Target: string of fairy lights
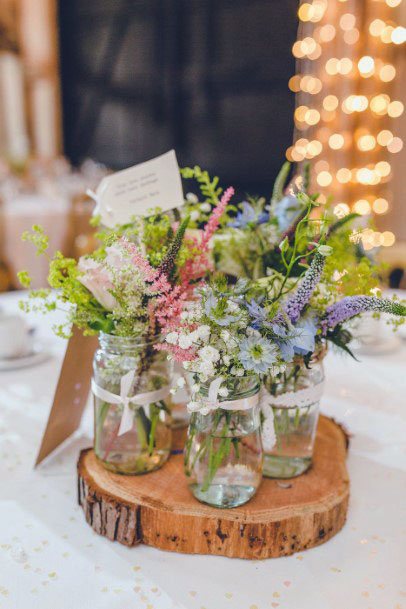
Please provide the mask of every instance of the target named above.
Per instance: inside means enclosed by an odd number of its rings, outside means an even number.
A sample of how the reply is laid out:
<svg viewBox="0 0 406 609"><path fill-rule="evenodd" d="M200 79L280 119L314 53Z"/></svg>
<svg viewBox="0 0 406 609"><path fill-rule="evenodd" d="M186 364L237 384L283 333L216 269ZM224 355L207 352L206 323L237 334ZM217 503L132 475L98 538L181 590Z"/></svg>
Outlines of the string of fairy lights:
<svg viewBox="0 0 406 609"><path fill-rule="evenodd" d="M395 97L394 83L397 75L396 60L398 51L405 40L406 29L396 22L402 0L309 0L301 3L298 12L300 26L298 40L294 43L292 51L297 61L297 73L289 80L289 88L296 93L295 126L294 144L285 152L288 159L297 162L313 160L314 182L324 202L330 193L336 202L335 212L340 218L353 210L363 216L387 214L392 202L388 185L394 174L390 157L403 149L403 141L396 132L396 120L404 111L404 103ZM396 236L390 231L381 232L367 228L360 233L364 249L394 245Z"/></svg>

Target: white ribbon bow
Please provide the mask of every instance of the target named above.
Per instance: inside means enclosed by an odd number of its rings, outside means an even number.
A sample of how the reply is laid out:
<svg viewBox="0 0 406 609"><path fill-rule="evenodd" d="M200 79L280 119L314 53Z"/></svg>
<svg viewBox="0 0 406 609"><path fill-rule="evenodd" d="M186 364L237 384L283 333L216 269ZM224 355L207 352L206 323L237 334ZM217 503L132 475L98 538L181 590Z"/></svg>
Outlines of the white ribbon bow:
<svg viewBox="0 0 406 609"><path fill-rule="evenodd" d="M236 400L224 401L218 401L218 393L221 385L224 379L220 376L213 380L210 385L207 399L202 399L196 402L192 401L188 405L189 410L193 412L197 411L204 415L219 408L227 410L237 411L238 410L249 410L256 406L259 402L259 393L249 397ZM194 407L190 407L192 403Z"/></svg>
<svg viewBox="0 0 406 609"><path fill-rule="evenodd" d="M120 384L120 395L114 394L98 386L93 378L91 385L93 394L97 397L108 403L115 404L123 404L123 411L118 432L118 436L122 435L131 429L133 424L133 418L134 414L130 407L130 403L139 406L145 406L149 404L154 403L167 397L170 391L169 384L158 390L143 393L130 396L128 395L131 389L134 379L135 371L131 371L121 377Z"/></svg>

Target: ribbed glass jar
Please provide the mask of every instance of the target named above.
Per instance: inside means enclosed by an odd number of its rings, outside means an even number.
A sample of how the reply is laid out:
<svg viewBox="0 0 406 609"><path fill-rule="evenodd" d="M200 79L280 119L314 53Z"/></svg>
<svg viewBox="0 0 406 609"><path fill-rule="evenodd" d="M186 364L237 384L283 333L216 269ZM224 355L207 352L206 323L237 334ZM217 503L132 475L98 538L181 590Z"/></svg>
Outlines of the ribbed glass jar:
<svg viewBox="0 0 406 609"><path fill-rule="evenodd" d="M259 408L259 393L260 383L257 377L227 379L222 385L227 387L229 392L228 397L218 397L219 407L209 410L206 415L201 412L192 412L185 451L185 470L191 492L200 501L219 508L231 508L246 503L256 492L261 482L263 457L261 440ZM198 392L191 398L196 402L201 402L203 406L210 408L208 397L210 382L201 386Z"/></svg>
<svg viewBox="0 0 406 609"><path fill-rule="evenodd" d="M154 350L154 342L145 342L144 338L120 337L101 333L99 337L99 347L95 354L93 368L94 420L94 453L107 469L120 474L143 474L159 468L165 463L169 456L171 448L171 418L169 413L171 373L171 367L164 352ZM123 397L123 377L127 377L128 391ZM122 428L123 415L128 423ZM125 412L125 397L129 398Z"/></svg>
<svg viewBox="0 0 406 609"><path fill-rule="evenodd" d="M297 476L305 472L312 465L313 450L319 413L319 405L324 382L323 352L312 359L308 368L304 363L302 358L296 358L286 369L283 373L267 378L264 383L267 390L274 398L278 398L277 403L272 405L270 410L262 409L262 416L269 421L263 420L264 466L263 470L264 476L275 478L289 478ZM264 434L270 424L273 425L274 437L274 445L272 449L268 449L268 439Z"/></svg>

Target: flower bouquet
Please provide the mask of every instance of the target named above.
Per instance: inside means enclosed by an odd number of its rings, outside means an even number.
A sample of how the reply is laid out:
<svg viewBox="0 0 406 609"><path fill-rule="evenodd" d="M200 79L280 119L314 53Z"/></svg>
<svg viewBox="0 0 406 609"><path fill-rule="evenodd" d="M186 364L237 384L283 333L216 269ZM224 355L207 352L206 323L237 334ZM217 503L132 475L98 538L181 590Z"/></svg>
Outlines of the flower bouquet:
<svg viewBox="0 0 406 609"><path fill-rule="evenodd" d="M33 309L46 312L68 303L67 323L54 329L59 335L69 337L72 324L83 330L85 334L98 334L100 346L95 355L92 385L95 411L95 452L106 468L119 473L130 474L144 473L160 467L169 457L171 445L170 412L171 402L172 367L165 354L158 349L162 331L168 331L179 317L183 304L193 297L194 288L210 269L210 262L207 254L209 241L232 194L231 190L226 192L198 238L187 233L188 215L180 223L171 221L168 216L157 211L126 226L100 232L101 247L92 254L76 261L65 257L59 252L50 260L49 284L51 289L31 291L28 302L20 305L27 310ZM40 227L34 226L32 233L26 233L22 238L32 241L40 254L47 255L48 241ZM19 279L25 287L29 287L30 277L23 271Z"/></svg>

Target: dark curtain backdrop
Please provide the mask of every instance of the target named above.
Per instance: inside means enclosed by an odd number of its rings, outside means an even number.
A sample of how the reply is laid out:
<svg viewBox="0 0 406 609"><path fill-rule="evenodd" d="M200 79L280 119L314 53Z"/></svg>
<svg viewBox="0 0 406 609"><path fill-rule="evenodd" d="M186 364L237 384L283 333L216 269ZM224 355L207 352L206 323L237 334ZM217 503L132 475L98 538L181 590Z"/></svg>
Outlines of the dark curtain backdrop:
<svg viewBox="0 0 406 609"><path fill-rule="evenodd" d="M288 80L294 73L294 62L291 52L297 29L297 0L85 0L61 0L59 11L65 151L74 164L91 157L115 169L123 168L153 157L175 147L180 165L197 164L220 175L222 184L230 184L255 194L268 192L292 139L293 127L294 96L288 89Z"/></svg>

